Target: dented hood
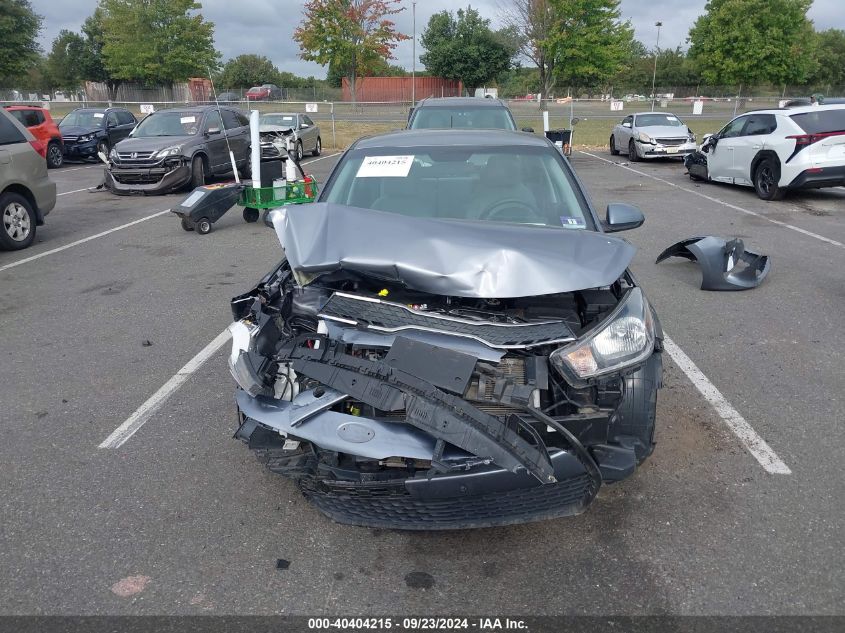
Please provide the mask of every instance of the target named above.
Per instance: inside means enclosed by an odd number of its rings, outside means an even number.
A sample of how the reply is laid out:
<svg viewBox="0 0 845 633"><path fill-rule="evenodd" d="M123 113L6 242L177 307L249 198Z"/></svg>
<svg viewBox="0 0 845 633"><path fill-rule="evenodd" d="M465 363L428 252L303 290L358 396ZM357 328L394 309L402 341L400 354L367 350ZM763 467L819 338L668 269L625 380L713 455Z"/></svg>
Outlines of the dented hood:
<svg viewBox="0 0 845 633"><path fill-rule="evenodd" d="M618 280L629 264L636 250L626 241L593 231L476 221L421 218L327 203L314 203L281 208L271 215L276 232L299 284L307 285L322 275L340 270L348 270L403 284L415 290L442 295L483 298L504 298L559 293L608 285Z"/></svg>

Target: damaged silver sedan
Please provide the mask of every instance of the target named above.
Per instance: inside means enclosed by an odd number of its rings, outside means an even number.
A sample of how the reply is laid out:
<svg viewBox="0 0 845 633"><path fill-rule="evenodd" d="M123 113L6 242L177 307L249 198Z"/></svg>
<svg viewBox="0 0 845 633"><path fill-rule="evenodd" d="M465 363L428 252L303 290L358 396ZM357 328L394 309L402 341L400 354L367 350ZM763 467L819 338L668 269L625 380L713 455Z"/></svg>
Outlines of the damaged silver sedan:
<svg viewBox="0 0 845 633"><path fill-rule="evenodd" d="M549 141L530 135L493 131L402 131L357 141L341 158L315 204L278 208L268 218L281 242L285 259L250 292L233 299L233 347L228 364L237 383L239 426L236 435L274 472L295 480L306 497L324 513L340 523L403 529L452 529L502 525L579 514L594 500L602 484L626 479L652 451L657 390L661 385L661 329L648 301L628 270L635 248L606 233L638 227L645 220L638 209L622 204L609 204L605 221L600 220L570 166Z"/></svg>

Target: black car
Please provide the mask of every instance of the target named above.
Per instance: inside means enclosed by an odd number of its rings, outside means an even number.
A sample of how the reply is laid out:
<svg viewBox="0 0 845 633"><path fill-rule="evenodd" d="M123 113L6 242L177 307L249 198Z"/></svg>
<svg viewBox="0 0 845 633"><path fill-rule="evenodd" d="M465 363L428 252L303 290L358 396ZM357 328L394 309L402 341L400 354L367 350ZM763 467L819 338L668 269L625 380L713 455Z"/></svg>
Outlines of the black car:
<svg viewBox="0 0 845 633"><path fill-rule="evenodd" d="M505 103L499 99L463 97L424 98L410 111L407 129L448 129L452 128L469 129L492 129L513 130L517 129L512 113Z"/></svg>
<svg viewBox="0 0 845 633"><path fill-rule="evenodd" d="M581 513L594 499L602 484L626 479L652 451L657 392L662 377L662 332L656 316L628 268L636 249L608 233L640 227L645 218L637 208L614 202L601 220L568 163L550 140L498 130L403 131L359 140L344 153L315 203L273 210L268 217L280 240L286 258L251 291L233 299L231 371L238 385L236 399L240 426L236 433L272 471L294 479L306 497L328 516L342 523L404 529L454 529L518 523Z"/></svg>
<svg viewBox="0 0 845 633"><path fill-rule="evenodd" d="M107 156L111 148L117 143L128 136L137 123L134 113L122 108L80 108L72 111L61 120L59 127L63 141L63 153L65 158L76 159L96 159L98 151Z"/></svg>
<svg viewBox="0 0 845 633"><path fill-rule="evenodd" d="M234 154L236 164L241 173L248 169L250 153L249 120L245 114L233 107L197 106L162 110L149 115L139 124L131 136L115 146L109 155L109 162L105 174L105 184L112 192L120 194L162 194L178 190L184 187L195 188L204 185L207 178L233 173L229 150Z"/></svg>

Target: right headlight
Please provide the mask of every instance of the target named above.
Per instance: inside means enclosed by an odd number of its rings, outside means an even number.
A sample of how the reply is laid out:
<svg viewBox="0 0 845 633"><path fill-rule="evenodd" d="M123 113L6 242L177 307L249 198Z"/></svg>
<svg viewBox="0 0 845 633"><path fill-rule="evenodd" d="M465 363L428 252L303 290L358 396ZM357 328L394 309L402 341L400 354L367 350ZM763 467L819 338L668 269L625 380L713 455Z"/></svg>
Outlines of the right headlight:
<svg viewBox="0 0 845 633"><path fill-rule="evenodd" d="M654 144L654 140L648 135L642 132L638 132L638 140L641 142L649 144Z"/></svg>
<svg viewBox="0 0 845 633"><path fill-rule="evenodd" d="M621 303L609 317L601 325L570 345L555 350L550 356L550 362L564 377L575 382L582 382L588 379L617 371L627 366L640 363L651 355L654 349L655 336L653 319L650 308L640 288L631 289Z"/></svg>

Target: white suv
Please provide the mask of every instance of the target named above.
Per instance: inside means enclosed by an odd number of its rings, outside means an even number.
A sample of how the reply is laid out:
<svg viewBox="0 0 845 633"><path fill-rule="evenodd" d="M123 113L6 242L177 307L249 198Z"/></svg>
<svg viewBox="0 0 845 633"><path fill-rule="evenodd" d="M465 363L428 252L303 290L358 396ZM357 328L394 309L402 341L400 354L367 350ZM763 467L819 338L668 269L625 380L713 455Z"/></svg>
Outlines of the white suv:
<svg viewBox="0 0 845 633"><path fill-rule="evenodd" d="M734 118L719 132L709 137L702 146L702 151L707 152L706 171L691 161L687 164L691 179L702 179L754 187L758 196L765 200L781 199L787 190L845 186L845 105L830 105L753 111Z"/></svg>

